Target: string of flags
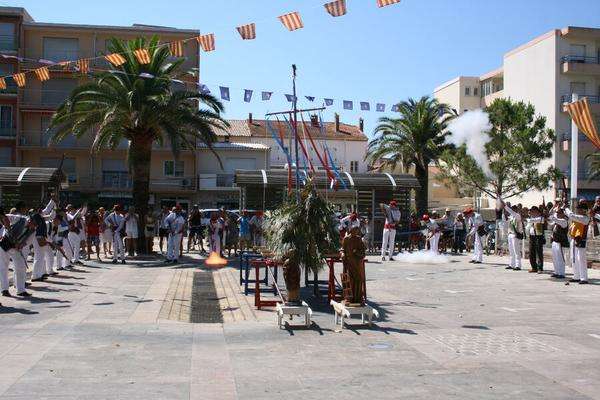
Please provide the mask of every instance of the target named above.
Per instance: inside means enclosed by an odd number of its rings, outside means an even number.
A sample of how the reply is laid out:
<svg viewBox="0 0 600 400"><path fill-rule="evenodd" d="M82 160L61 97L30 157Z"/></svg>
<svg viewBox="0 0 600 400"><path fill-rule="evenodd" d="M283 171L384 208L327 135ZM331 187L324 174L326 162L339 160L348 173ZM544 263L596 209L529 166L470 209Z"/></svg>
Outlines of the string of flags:
<svg viewBox="0 0 600 400"><path fill-rule="evenodd" d="M27 74L31 72L41 82L51 79L52 67L58 66L64 71L69 71L73 69L77 72L87 74L100 68L91 68L91 61L104 59L114 67L120 67L127 62L126 53L112 53L96 57L73 60L67 60L56 62L42 59L36 60L28 60L17 56L0 54L0 58L15 59L19 62L30 61L37 62L43 66L26 71L0 77L0 89L4 91L7 87L7 79L11 79L20 89L27 85ZM216 37L214 32L177 41L161 43L156 48L167 47L172 57L183 57L185 43L192 40L197 41L202 51L208 53L216 50ZM277 17L286 30L293 31L304 28L302 17L298 11L294 11ZM335 0L324 4L325 11L333 17L340 17L348 13L347 0ZM255 22L235 27L242 40L254 40L258 36ZM151 57L148 48L133 49L133 55L140 64L145 65L151 63ZM399 3L402 0L375 0L378 8L384 7ZM222 100L230 101L230 91L228 87L219 87ZM253 90L244 89L244 102L250 102L253 95ZM344 100L342 104L345 110L354 110L354 101ZM261 91L261 97L263 101L270 101L273 92ZM360 102L360 110L369 112L371 108L370 102ZM386 107L384 103L377 103L375 108L377 112L384 112ZM329 107L334 105L334 99L324 98L324 104ZM211 93L205 85L199 84L201 93ZM292 95L286 94L286 99L290 102L295 100ZM315 101L315 96L305 96L310 103Z"/></svg>

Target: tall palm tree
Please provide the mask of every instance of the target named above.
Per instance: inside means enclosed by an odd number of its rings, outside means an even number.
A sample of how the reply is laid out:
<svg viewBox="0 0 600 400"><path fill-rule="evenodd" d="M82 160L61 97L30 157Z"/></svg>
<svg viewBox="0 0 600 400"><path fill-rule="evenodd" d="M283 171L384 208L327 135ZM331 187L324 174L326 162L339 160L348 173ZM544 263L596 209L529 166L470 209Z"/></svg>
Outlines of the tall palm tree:
<svg viewBox="0 0 600 400"><path fill-rule="evenodd" d="M151 157L153 144L169 144L176 158L182 149L194 149L198 141L212 149L212 145L216 140L215 129L228 125L220 114L224 109L222 104L214 97L209 94L175 88L175 81L188 72L182 70L183 57L172 61L168 47L161 44L156 36L148 40L141 38L126 42L118 39L111 39L108 48L109 53L119 53L125 58L126 62L105 72L95 73L92 80L75 88L53 117L50 129L54 130L53 142L58 142L72 134L77 138L87 135L93 135L92 151L98 151L103 148L115 149L124 139L128 142L128 161L133 183L133 203L140 216L141 227L140 232L144 233L145 217L148 211ZM136 49L147 49L150 56L150 64L141 64L133 54ZM206 106L200 109L199 104Z"/></svg>
<svg viewBox="0 0 600 400"><path fill-rule="evenodd" d="M417 213L425 213L428 207L428 196L429 164L437 159L446 147L445 141L447 124L455 115L448 105L440 103L435 99L425 96L418 100L410 99L403 101L397 105L399 116L395 118L389 117L380 118L379 123L374 132L376 136L369 144L365 159L372 164L378 164L380 168L388 167L394 169L400 165L405 172L409 167L414 166L415 175L421 187L416 190L415 200Z"/></svg>

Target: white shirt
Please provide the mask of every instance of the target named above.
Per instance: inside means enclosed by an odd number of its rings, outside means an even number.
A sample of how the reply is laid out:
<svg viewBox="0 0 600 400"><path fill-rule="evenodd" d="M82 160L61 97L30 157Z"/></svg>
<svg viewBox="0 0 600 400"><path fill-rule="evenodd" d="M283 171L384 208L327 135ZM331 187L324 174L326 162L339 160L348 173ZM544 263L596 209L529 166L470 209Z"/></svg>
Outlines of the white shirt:
<svg viewBox="0 0 600 400"><path fill-rule="evenodd" d="M526 227L529 233L529 235L535 236L537 235L536 230L535 228L536 224L543 224L544 220L543 216L541 216L537 217L527 218L527 223Z"/></svg>
<svg viewBox="0 0 600 400"><path fill-rule="evenodd" d="M340 230L344 229L348 231L355 227L360 228L361 226L361 222L359 218L357 218L354 220L352 220L351 216L347 216L343 218L342 218L340 222Z"/></svg>
<svg viewBox="0 0 600 400"><path fill-rule="evenodd" d="M468 217L469 222L470 221L471 225L470 234L472 234L476 233L479 227L485 224L484 223L482 216L480 214L473 212L473 214Z"/></svg>
<svg viewBox="0 0 600 400"><path fill-rule="evenodd" d="M125 218L121 215L115 212L111 212L105 219L105 224L109 227L115 232L117 231L121 231L123 229L125 222Z"/></svg>
<svg viewBox="0 0 600 400"><path fill-rule="evenodd" d="M564 218L558 218L556 214L556 212L555 212L549 216L549 218L550 222L561 227L562 228L567 228L568 224L568 220Z"/></svg>
<svg viewBox="0 0 600 400"><path fill-rule="evenodd" d="M395 224L399 222L401 217L401 214L398 208L392 208L391 206L383 204L385 214L386 215L385 224Z"/></svg>
<svg viewBox="0 0 600 400"><path fill-rule="evenodd" d="M165 223L171 234L178 234L182 233L183 228L185 224L185 219L179 213L171 212L165 219Z"/></svg>
<svg viewBox="0 0 600 400"><path fill-rule="evenodd" d="M515 211L510 207L509 206L505 206L505 210L509 215L509 220L511 224L514 224L514 229L515 227L516 232L520 234L523 233L522 217L520 213Z"/></svg>

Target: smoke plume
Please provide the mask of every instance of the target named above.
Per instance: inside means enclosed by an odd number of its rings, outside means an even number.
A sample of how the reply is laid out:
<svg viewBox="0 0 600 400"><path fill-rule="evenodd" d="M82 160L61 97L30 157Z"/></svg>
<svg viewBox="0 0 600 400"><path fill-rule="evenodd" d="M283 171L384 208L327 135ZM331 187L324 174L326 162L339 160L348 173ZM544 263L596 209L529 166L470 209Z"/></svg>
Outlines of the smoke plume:
<svg viewBox="0 0 600 400"><path fill-rule="evenodd" d="M449 123L447 130L451 135L447 136L446 142L458 146L465 144L469 155L473 157L477 164L488 177L493 177L485 150L485 145L491 140L488 133L492 128L488 114L480 109L468 111L463 114Z"/></svg>
<svg viewBox="0 0 600 400"><path fill-rule="evenodd" d="M394 256L395 259L401 262L409 264L442 264L449 263L450 259L443 255L439 254L435 254L430 251L421 250L423 251L419 251L411 253L400 253Z"/></svg>

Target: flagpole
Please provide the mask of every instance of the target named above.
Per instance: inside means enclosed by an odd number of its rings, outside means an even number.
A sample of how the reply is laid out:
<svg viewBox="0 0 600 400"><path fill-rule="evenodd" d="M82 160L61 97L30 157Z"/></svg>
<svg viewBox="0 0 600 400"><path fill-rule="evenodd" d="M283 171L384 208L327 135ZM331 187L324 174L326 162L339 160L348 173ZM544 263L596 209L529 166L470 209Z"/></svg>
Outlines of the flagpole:
<svg viewBox="0 0 600 400"><path fill-rule="evenodd" d="M571 199L571 208L575 210L578 196L578 149L579 145L578 141L579 135L578 128L574 120L572 118L571 125L571 191L570 195ZM579 95L573 92L571 101L574 103L579 100Z"/></svg>
<svg viewBox="0 0 600 400"><path fill-rule="evenodd" d="M297 115L298 111L297 106L296 78L296 72L297 68L295 64L292 64L292 74L293 96L293 127L295 146L295 161L296 191L296 195L298 203L300 203L299 180L299 145L298 138Z"/></svg>

